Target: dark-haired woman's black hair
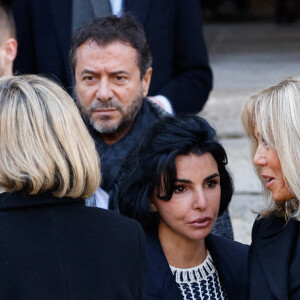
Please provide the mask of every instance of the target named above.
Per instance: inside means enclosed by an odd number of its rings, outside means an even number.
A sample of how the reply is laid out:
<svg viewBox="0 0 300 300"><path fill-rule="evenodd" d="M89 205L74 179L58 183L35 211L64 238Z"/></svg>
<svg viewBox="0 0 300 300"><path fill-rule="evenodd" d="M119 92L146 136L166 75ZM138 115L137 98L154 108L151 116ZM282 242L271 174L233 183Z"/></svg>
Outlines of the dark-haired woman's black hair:
<svg viewBox="0 0 300 300"><path fill-rule="evenodd" d="M174 189L177 177L175 160L178 155L187 155L191 153L199 155L206 153L210 153L214 158L217 163L220 176L221 196L219 215L221 215L227 207L231 199L233 192L233 185L231 177L226 167L227 163L227 156L225 150L217 140L215 131L205 119L195 116L167 116L162 120L158 121L150 130L141 144L130 157L126 163L126 176L121 177L119 189L119 207L122 214L137 220L148 230L156 228L158 224L158 218L157 213L153 212L149 199L153 196L155 188L160 191L165 191L164 195L158 195L162 200L167 201L171 199Z"/></svg>

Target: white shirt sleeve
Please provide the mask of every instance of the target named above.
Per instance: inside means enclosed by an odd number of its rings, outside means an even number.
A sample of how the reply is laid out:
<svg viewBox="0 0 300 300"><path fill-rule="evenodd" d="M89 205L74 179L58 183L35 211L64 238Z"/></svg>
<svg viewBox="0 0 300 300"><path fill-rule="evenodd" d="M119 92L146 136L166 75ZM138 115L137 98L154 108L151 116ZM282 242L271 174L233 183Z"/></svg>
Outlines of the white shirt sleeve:
<svg viewBox="0 0 300 300"><path fill-rule="evenodd" d="M99 208L108 209L109 197L109 195L100 187L98 187L94 194L96 203L96 206Z"/></svg>

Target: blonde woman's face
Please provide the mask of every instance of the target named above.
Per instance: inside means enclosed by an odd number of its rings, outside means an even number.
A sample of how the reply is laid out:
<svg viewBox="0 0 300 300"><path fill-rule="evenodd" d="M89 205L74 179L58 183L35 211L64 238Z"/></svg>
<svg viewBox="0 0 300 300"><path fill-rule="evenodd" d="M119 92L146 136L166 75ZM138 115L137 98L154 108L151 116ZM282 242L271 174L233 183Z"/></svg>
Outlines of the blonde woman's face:
<svg viewBox="0 0 300 300"><path fill-rule="evenodd" d="M261 173L260 175L266 187L271 191L273 200L277 202L287 201L295 197L294 196L286 184L284 178L281 167L281 164L276 151L268 146L264 140L255 129L255 136L258 142L258 146L256 152L254 156L253 161L255 165L261 167Z"/></svg>

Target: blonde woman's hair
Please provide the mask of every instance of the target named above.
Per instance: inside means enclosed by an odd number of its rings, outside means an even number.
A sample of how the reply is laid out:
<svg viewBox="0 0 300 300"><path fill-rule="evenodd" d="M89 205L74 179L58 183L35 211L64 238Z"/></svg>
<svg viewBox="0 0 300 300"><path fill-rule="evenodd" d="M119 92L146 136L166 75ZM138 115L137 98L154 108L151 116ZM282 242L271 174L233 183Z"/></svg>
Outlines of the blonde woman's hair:
<svg viewBox="0 0 300 300"><path fill-rule="evenodd" d="M99 160L95 145L86 127L74 102L66 92L55 83L45 78L34 75L24 75L0 79L0 186L7 191L22 191L32 195L43 192L49 191L56 197L87 198L93 194L99 185L101 177Z"/></svg>
<svg viewBox="0 0 300 300"><path fill-rule="evenodd" d="M273 200L271 196L271 192L263 185L267 206L261 214L262 217L266 217L272 213L274 213L279 216L283 216L287 219L293 217L300 220L300 209L299 205L300 193L300 77L290 77L278 84L262 91L250 98L243 107L241 119L248 135L251 141L251 147L253 158L257 149L258 144L254 134L254 129L262 136L268 147L275 149L277 153L281 166L283 175L287 186L293 194L295 198L285 202L278 203ZM261 167L255 166L257 174L260 175Z"/></svg>

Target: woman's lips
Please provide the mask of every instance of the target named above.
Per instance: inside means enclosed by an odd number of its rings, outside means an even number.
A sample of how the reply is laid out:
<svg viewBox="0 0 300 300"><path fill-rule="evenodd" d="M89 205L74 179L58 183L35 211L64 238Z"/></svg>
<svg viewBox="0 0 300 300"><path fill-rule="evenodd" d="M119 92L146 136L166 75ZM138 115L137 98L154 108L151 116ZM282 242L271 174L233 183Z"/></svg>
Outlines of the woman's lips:
<svg viewBox="0 0 300 300"><path fill-rule="evenodd" d="M204 228L210 225L212 221L212 219L208 217L203 217L205 218L200 218L193 221L189 223L192 227L197 228Z"/></svg>
<svg viewBox="0 0 300 300"><path fill-rule="evenodd" d="M274 180L274 178L266 178L266 187L269 188L273 182Z"/></svg>
<svg viewBox="0 0 300 300"><path fill-rule="evenodd" d="M266 187L269 188L270 188L270 187L274 180L274 178L266 175L265 175L260 176L264 179L265 179L266 183Z"/></svg>

